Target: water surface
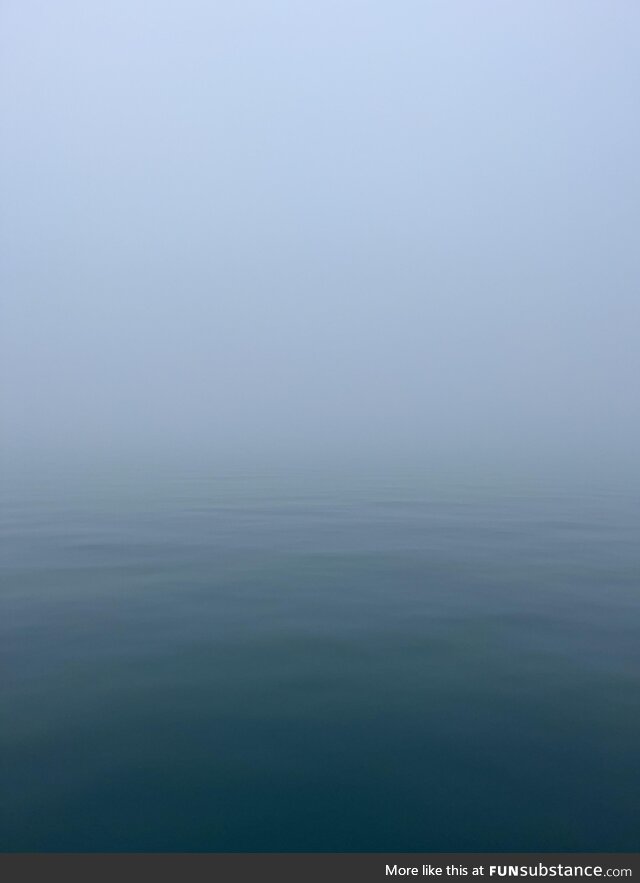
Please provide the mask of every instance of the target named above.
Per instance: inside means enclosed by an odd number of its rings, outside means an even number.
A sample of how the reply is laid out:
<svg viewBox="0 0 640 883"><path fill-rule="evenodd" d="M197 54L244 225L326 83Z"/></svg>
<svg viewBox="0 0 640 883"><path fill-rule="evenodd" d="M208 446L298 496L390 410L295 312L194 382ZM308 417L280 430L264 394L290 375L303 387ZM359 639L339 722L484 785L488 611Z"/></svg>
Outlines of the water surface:
<svg viewBox="0 0 640 883"><path fill-rule="evenodd" d="M2 700L1 848L22 851L421 851L638 850L640 709L640 500L626 488L560 487L552 483L463 483L371 476L364 478L208 473L201 474L84 476L67 481L4 481L1 608Z"/></svg>

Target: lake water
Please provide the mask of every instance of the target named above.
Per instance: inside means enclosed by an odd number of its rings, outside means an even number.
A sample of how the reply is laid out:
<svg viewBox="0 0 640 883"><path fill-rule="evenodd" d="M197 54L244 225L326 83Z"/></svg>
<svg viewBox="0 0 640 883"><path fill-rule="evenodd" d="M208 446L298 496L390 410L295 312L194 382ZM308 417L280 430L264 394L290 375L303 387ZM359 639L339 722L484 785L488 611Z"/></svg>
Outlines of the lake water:
<svg viewBox="0 0 640 883"><path fill-rule="evenodd" d="M631 490L546 483L429 481L401 478L202 473L155 477L150 473L4 483L0 644L2 655L1 848L24 851L632 851L640 849L640 496Z"/></svg>

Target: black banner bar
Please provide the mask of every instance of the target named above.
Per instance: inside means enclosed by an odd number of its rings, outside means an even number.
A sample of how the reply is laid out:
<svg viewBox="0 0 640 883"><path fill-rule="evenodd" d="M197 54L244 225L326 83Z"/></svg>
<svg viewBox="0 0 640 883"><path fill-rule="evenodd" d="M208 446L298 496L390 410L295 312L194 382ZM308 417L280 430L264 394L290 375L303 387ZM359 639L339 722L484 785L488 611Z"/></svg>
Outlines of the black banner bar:
<svg viewBox="0 0 640 883"><path fill-rule="evenodd" d="M14 883L46 879L54 875L68 883L108 880L123 883L128 880L174 879L184 883L204 881L249 881L272 880L282 883L326 881L330 883L365 883L420 880L424 883L433 883L437 880L496 883L534 878L535 882L558 883L559 878L576 878L594 883L616 880L640 881L640 853L417 853L273 854L155 854L0 854L0 878Z"/></svg>

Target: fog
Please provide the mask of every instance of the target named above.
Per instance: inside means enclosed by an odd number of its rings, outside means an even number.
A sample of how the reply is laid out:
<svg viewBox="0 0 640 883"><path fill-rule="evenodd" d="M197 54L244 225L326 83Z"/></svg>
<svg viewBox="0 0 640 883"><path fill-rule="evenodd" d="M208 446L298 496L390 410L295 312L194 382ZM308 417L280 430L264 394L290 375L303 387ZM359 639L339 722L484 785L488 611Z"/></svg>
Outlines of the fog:
<svg viewBox="0 0 640 883"><path fill-rule="evenodd" d="M640 6L634 2L476 2L240 0L236 2L109 0L91 2L4 0L1 13L2 443L7 453L40 457L209 457L218 462L346 460L505 460L632 464L640 443L640 247Z"/></svg>

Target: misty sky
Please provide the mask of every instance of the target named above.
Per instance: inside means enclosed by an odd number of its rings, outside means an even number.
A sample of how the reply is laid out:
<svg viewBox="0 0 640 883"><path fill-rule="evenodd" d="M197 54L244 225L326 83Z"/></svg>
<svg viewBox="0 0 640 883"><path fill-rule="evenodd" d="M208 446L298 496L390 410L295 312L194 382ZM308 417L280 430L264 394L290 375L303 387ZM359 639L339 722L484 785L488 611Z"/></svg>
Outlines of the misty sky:
<svg viewBox="0 0 640 883"><path fill-rule="evenodd" d="M216 0L2 0L0 16L2 371L2 437L9 450L86 452L205 451L216 457L376 453L411 458L478 451L487 456L578 456L628 461L640 447L640 8L636 0L525 0L521 2Z"/></svg>

